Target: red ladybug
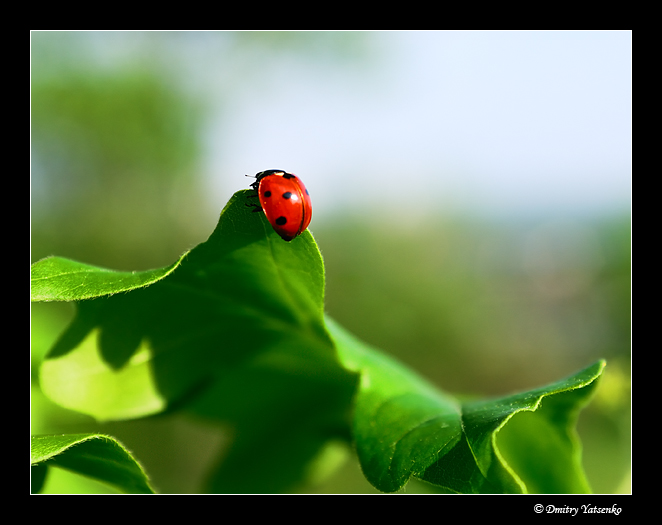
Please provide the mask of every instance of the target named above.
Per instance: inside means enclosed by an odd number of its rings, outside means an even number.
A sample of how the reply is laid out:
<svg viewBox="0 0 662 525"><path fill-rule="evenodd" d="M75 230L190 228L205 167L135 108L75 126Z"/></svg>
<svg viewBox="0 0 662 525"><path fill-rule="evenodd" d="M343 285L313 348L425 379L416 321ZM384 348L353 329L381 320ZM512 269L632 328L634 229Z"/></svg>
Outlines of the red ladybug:
<svg viewBox="0 0 662 525"><path fill-rule="evenodd" d="M289 242L307 229L312 217L312 203L308 192L302 181L296 175L280 170L267 170L255 174L256 182L250 185L257 193L261 205L247 204L255 207L255 212L263 210L270 224L282 239Z"/></svg>

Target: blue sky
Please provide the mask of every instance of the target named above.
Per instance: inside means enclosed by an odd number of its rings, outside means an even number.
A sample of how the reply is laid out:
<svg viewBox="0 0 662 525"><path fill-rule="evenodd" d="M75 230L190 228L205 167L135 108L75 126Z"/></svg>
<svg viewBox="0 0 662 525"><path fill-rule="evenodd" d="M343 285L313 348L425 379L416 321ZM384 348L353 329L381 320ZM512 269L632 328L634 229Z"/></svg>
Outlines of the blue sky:
<svg viewBox="0 0 662 525"><path fill-rule="evenodd" d="M303 178L313 197L315 216L382 210L403 217L460 211L495 216L567 215L586 216L629 210L631 181L631 33L627 31L404 31L360 33L356 59L347 61L302 50L266 52L264 47L241 47L225 34L198 32L121 32L53 33L37 36L71 43L63 48L75 53L74 61L94 67L124 63L163 65L177 84L188 86L210 106L205 156L200 165L207 180L210 209L221 209L233 193L251 182L243 176L274 167L294 172Z"/></svg>
<svg viewBox="0 0 662 525"><path fill-rule="evenodd" d="M214 189L226 198L241 182L243 174L273 168L291 170L302 177L313 194L316 213L389 207L395 213L466 211L513 216L541 213L583 215L627 209L630 202L631 152L631 34L627 32L589 32L377 32L367 35L372 60L346 67L317 66L286 57L269 64L257 85L246 86L225 111L223 123L210 138L207 171ZM215 141L224 146L215 151Z"/></svg>

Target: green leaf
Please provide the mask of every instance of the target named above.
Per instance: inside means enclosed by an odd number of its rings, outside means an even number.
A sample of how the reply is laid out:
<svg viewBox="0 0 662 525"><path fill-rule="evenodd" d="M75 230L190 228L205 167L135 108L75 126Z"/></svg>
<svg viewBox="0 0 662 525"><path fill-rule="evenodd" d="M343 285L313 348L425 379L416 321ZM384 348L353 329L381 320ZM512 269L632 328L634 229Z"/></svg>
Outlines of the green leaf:
<svg viewBox="0 0 662 525"><path fill-rule="evenodd" d="M183 407L205 417L229 423L236 439L217 469L210 472L208 486L211 492L284 492L296 489L330 440L352 438L365 475L374 486L384 492L397 491L413 476L438 486L442 491L468 493L587 492L574 427L579 410L587 402L604 365L602 361L553 385L496 400L462 403L379 351L360 342L324 315L324 266L317 246L308 230L288 244L275 233L262 213L253 213L245 204L250 191L237 192L225 207L213 235L170 267L136 274L99 269L64 260L37 263L36 297L52 300L79 300L75 319L49 353L40 370L40 384L45 394L60 405L106 420L134 418Z"/></svg>
<svg viewBox="0 0 662 525"><path fill-rule="evenodd" d="M463 409L466 433L473 449L484 468L497 461L499 453L504 459L504 463L515 473L529 493L590 493L590 488L581 464L581 445L575 429L580 410L587 404L598 383L597 379L602 373L606 363L601 360L569 377L540 388L494 400L464 404ZM482 437L495 427L490 444Z"/></svg>
<svg viewBox="0 0 662 525"><path fill-rule="evenodd" d="M154 492L145 473L140 465L118 440L106 435L92 434L49 435L32 436L31 445L32 492L40 490L48 468L55 467L63 468L100 481L112 486L121 492L127 493L150 494Z"/></svg>
<svg viewBox="0 0 662 525"><path fill-rule="evenodd" d="M360 373L360 383L354 406L353 430L360 462L366 478L378 489L385 492L393 492L404 486L411 476L424 469L437 458L438 449L455 445L461 433L460 407L457 401L434 387L402 365L354 338L328 317L327 324L337 345L341 362L349 369Z"/></svg>
<svg viewBox="0 0 662 525"><path fill-rule="evenodd" d="M348 412L355 386L355 376L340 365L323 320L324 269L321 256L309 231L286 244L273 230L263 215L245 206L249 191L236 193L221 214L218 226L207 241L190 251L173 270L148 286L79 302L75 319L50 351L40 370L40 385L47 396L58 404L103 420L136 418L183 406L206 417L230 422L238 438L219 469L210 474L209 489L218 492L282 492L296 489L308 467L328 440L347 433ZM107 274L107 282L118 276Z"/></svg>
<svg viewBox="0 0 662 525"><path fill-rule="evenodd" d="M120 272L97 267L60 257L48 257L37 262L31 266L31 298L32 302L45 301L71 301L80 300L123 292L150 285L165 277L177 268L187 254L184 254L177 262L170 266L164 268L140 272Z"/></svg>
<svg viewBox="0 0 662 525"><path fill-rule="evenodd" d="M49 353L41 368L40 381L43 390L54 402L102 420L132 418L156 413L193 396L230 375L240 367L277 348L284 348L292 355L316 356L339 369L332 344L323 323L324 270L320 253L310 233L305 232L288 244L278 237L262 214L253 213L245 204L250 191L236 193L223 211L216 229L207 241L195 248L148 286L136 287L126 293L105 296L79 302L75 319ZM119 272L92 272L95 276L104 275L111 286L95 286L96 293L118 290L117 283L127 283ZM59 273L50 276L42 272L44 280L56 282ZM81 288L69 283L69 295Z"/></svg>
<svg viewBox="0 0 662 525"><path fill-rule="evenodd" d="M232 376L218 382L190 405L189 410L206 417L231 422L235 441L218 469L209 476L207 490L214 493L280 493L300 489L310 475L311 465L330 440L349 440L349 410L355 386L354 377L338 366L333 355L310 354L302 347L293 355L291 347L275 347L261 358L238 367Z"/></svg>
<svg viewBox="0 0 662 525"><path fill-rule="evenodd" d="M507 493L540 492L550 493L589 492L580 462L579 444L573 430L579 410L587 401L605 364L600 361L570 377L542 388L498 399L463 404L431 385L399 363L354 338L328 318L326 323L336 342L341 360L349 369L360 373L359 389L355 399L353 430L357 453L364 473L369 481L381 491L392 492L402 488L412 476L434 484L449 492L470 493ZM536 411L534 416L517 422L516 431L501 432L514 415L526 411ZM502 432L505 437L502 452L498 446Z"/></svg>

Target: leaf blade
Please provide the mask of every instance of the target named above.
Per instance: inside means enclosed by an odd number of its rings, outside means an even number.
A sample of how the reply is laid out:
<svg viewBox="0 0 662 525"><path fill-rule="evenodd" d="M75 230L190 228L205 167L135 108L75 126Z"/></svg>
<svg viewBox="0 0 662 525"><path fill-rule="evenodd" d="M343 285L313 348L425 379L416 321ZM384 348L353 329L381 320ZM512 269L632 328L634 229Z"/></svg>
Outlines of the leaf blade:
<svg viewBox="0 0 662 525"><path fill-rule="evenodd" d="M574 427L579 411L587 402L605 365L604 361L600 361L562 380L540 388L502 398L463 403L433 386L400 363L388 358L348 334L328 317L327 326L338 348L340 359L347 368L360 374L359 388L354 400L353 431L357 452L365 477L378 489L384 492L394 492L403 487L411 477L417 477L451 492L464 493L521 493L533 491L552 492L559 491L590 492L578 456L578 440L574 434ZM558 408L543 412L543 421L553 428L560 443L557 455L547 455L533 463L543 463L547 472L565 472L565 480L557 478L556 484L542 483L539 475L526 471L527 462L518 458L518 447L512 445L511 435L507 444L508 459L502 455L497 445L497 437L512 417L522 411L534 412L540 408L543 398L547 398L546 406Z"/></svg>
<svg viewBox="0 0 662 525"><path fill-rule="evenodd" d="M142 467L126 448L115 438L103 434L90 433L86 434L52 435L31 436L31 466L38 469L37 475L45 476L42 466L64 468L95 479L112 486L121 492L141 494L153 494L154 490L150 485L148 478ZM42 478L37 488L44 482Z"/></svg>
<svg viewBox="0 0 662 525"><path fill-rule="evenodd" d="M243 204L248 192L239 192L228 202L211 237L171 266L139 277L73 263L70 272L45 271L48 280L65 278L67 286L51 286L51 300L82 296L80 286L72 286L73 277L95 275L95 285L86 287L99 295L78 303L78 315L42 367L42 386L55 376L59 381L49 394L54 401L102 420L131 418L151 414L185 402L205 391L197 408L207 416L235 422L239 433L250 437L247 444L239 444L227 457L230 465L217 471L211 485L220 491L232 491L228 481L243 475L242 488L249 492L287 490L293 479L331 434L339 435L356 377L360 377L351 424L357 450L366 478L380 490L392 493L416 476L452 492L515 492L559 490L543 484L515 456L503 457L496 441L515 413L538 410L542 398L582 389L594 382L601 370L594 369L583 382L560 383L502 399L463 404L396 361L357 340L323 315L324 269L319 251L309 231L287 244L278 237L261 214L251 214ZM543 413L542 424L551 423L560 438L559 453L574 479L564 486L577 492L586 491L572 436L573 418L589 394L566 397L567 406ZM282 469L284 465L263 455L250 474L244 466L259 456L254 451L276 450L287 445L298 452L296 462L287 477L267 486L254 483L263 464ZM290 421L295 431L278 446L262 441L276 421ZM68 383L82 386L74 377L81 369L87 377L85 387L66 391ZM136 391L118 374L139 372ZM316 412L328 400L328 418ZM519 448L502 441L506 455ZM277 388L287 401L275 403ZM310 423L293 423L304 414ZM255 424L261 413L271 416Z"/></svg>
<svg viewBox="0 0 662 525"><path fill-rule="evenodd" d="M327 316L327 325L336 343L341 361L348 369L361 374L359 390L356 394L353 421L353 430L360 462L367 479L377 488L385 492L393 492L399 489L413 476L425 471L437 459L438 449L453 446L461 435L460 403L402 365L355 339Z"/></svg>
<svg viewBox="0 0 662 525"><path fill-rule="evenodd" d="M76 318L52 349L41 368L41 384L49 398L61 405L104 421L139 417L159 412L195 394L277 347L285 346L291 356L303 351L319 356L325 366L336 366L349 375L334 359L334 348L323 324L324 272L321 255L310 232L306 232L289 243L283 241L260 214L253 214L244 204L249 192L241 191L232 197L221 214L217 227L207 240L190 251L178 267L154 284L122 293L78 302Z"/></svg>
<svg viewBox="0 0 662 525"><path fill-rule="evenodd" d="M76 301L109 295L132 290L152 284L164 278L177 268L187 254L186 252L181 258L172 265L163 268L139 272L120 272L90 265L62 257L52 256L36 262L31 266L31 302L60 301Z"/></svg>

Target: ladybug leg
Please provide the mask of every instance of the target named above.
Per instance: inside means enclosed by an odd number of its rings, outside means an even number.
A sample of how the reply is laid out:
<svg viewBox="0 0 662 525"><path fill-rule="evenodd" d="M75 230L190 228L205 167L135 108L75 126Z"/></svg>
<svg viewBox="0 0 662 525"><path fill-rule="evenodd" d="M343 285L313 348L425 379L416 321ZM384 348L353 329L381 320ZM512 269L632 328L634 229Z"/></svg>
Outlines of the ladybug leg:
<svg viewBox="0 0 662 525"><path fill-rule="evenodd" d="M259 204L251 203L248 202L244 204L248 207L252 207L255 208L251 211L255 212L259 212L263 210ZM251 195L246 198L256 198L259 196L255 195Z"/></svg>
<svg viewBox="0 0 662 525"><path fill-rule="evenodd" d="M255 182L249 185L255 192L255 195L250 195L246 198L258 198L259 180L256 180ZM261 206L259 204L248 203L244 204L248 207L253 207L253 212L259 212L263 211ZM257 178L257 176L245 175L246 177Z"/></svg>

